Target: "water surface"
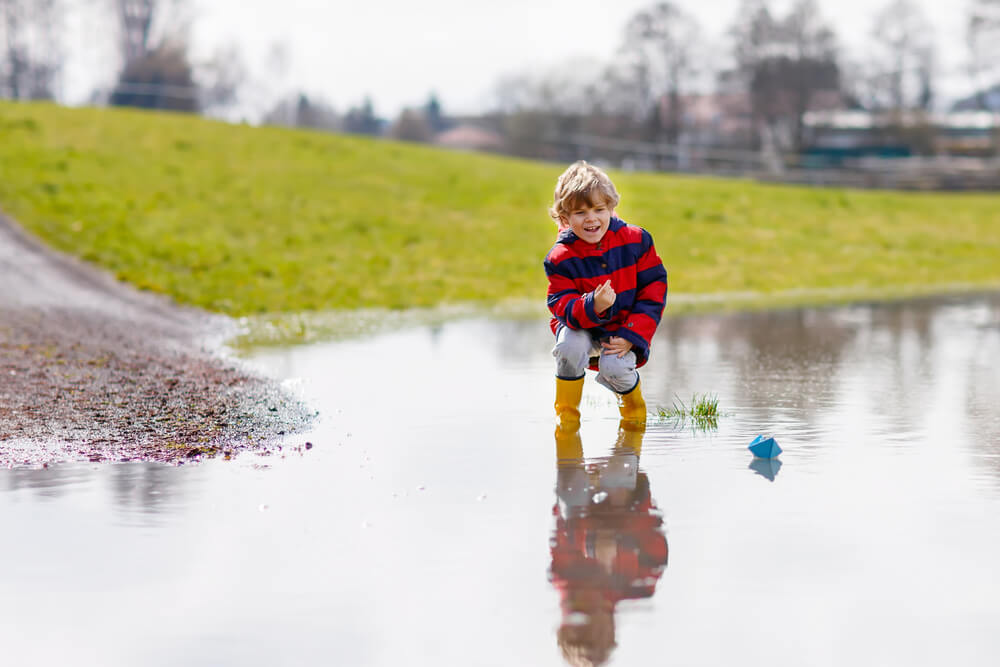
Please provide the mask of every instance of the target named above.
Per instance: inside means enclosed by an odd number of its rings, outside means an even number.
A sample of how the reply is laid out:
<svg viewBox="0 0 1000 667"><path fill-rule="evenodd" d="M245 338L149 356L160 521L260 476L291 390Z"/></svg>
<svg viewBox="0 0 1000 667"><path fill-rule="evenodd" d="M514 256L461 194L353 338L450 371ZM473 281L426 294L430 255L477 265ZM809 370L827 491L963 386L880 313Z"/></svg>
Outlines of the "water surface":
<svg viewBox="0 0 1000 667"><path fill-rule="evenodd" d="M314 431L288 440L282 454L187 465L72 465L0 471L0 505L7 536L0 554L0 638L5 664L138 665L396 665L561 665L568 660L687 665L995 664L1000 652L1000 579L994 577L1000 542L1000 296L666 320L642 379L650 408L710 392L727 414L709 431L667 420L651 422L644 433L621 432L612 396L590 378L584 392L582 429L577 435L554 432L551 336L544 323L472 319L343 342L257 351L251 362L301 391L322 415ZM753 461L745 446L759 433L773 434L785 451L777 462Z"/></svg>

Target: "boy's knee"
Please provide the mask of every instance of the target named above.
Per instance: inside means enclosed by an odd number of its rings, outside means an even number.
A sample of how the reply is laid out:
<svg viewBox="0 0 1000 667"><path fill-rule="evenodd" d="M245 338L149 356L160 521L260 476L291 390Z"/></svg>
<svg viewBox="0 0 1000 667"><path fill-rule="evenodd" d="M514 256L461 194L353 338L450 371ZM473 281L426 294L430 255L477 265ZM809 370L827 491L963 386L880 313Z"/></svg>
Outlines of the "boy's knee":
<svg viewBox="0 0 1000 667"><path fill-rule="evenodd" d="M634 387L637 379L636 362L635 354L630 351L622 357L612 354L602 355L599 364L599 380L603 380L602 384L619 393L627 392Z"/></svg>
<svg viewBox="0 0 1000 667"><path fill-rule="evenodd" d="M557 361L557 369L556 374L560 377L570 379L583 375L588 364L591 351L593 347L593 343L590 337L586 332L577 330L563 329L560 333L553 351L553 355Z"/></svg>

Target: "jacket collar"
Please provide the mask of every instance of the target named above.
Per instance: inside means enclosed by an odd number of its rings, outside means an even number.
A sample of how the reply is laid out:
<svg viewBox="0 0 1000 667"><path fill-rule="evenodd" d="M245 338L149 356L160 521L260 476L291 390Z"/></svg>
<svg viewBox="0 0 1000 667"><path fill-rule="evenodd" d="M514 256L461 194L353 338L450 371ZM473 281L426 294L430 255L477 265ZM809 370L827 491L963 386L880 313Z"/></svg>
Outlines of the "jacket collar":
<svg viewBox="0 0 1000 667"><path fill-rule="evenodd" d="M598 244L592 244L579 239L569 228L560 232L557 238L557 242L567 244L579 243L587 247L594 247ZM609 227L602 241L612 232L616 232L626 225L623 220L613 216L610 221Z"/></svg>

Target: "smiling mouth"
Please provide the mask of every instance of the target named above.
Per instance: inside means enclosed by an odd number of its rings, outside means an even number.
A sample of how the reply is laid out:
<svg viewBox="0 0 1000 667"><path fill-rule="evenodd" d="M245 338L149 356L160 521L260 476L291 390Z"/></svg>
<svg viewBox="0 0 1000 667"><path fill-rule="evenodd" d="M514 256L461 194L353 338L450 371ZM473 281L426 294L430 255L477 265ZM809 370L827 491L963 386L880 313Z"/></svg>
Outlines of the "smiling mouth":
<svg viewBox="0 0 1000 667"><path fill-rule="evenodd" d="M587 227L586 226L582 229L587 233L592 233L596 232L600 230L600 225L595 225L597 226Z"/></svg>

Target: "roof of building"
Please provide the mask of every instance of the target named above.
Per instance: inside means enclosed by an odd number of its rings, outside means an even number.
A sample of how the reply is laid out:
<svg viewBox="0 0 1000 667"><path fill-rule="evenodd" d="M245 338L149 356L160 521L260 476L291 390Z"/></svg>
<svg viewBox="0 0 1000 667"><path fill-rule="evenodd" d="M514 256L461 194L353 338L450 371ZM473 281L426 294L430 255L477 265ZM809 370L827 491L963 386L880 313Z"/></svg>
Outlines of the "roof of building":
<svg viewBox="0 0 1000 667"><path fill-rule="evenodd" d="M434 143L446 147L470 150L487 150L503 148L504 140L502 136L496 132L469 124L462 124L438 134L434 139Z"/></svg>

